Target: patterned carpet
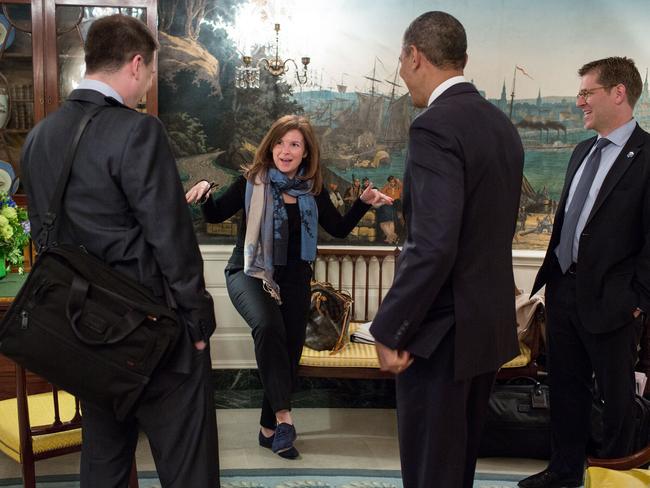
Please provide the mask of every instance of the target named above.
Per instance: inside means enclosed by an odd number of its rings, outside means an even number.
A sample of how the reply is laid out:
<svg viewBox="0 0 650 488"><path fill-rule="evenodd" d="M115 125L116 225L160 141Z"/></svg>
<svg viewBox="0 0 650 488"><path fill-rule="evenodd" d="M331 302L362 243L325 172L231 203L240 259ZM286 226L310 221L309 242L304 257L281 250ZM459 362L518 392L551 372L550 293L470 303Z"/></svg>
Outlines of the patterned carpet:
<svg viewBox="0 0 650 488"><path fill-rule="evenodd" d="M403 488L398 471L378 470L359 470L305 469L294 470L280 469L247 469L243 470L222 470L221 488ZM522 476L482 474L477 472L474 488L511 488L516 487L516 482ZM79 488L78 476L44 476L38 478L37 488ZM161 488L154 472L139 473L140 479L140 488ZM11 480L0 480L0 487L7 488L22 488L22 482L19 478Z"/></svg>

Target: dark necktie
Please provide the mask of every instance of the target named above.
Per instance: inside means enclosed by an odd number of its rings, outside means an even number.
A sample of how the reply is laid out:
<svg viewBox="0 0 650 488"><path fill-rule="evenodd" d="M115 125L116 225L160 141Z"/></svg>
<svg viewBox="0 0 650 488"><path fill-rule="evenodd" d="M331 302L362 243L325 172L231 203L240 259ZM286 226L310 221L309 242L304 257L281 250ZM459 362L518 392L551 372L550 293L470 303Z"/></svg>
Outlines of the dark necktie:
<svg viewBox="0 0 650 488"><path fill-rule="evenodd" d="M557 248L557 253L558 259L562 272L565 273L574 261L573 252L573 243L577 225L585 203L601 161L601 152L604 147L612 142L605 138L601 138L596 142L596 147L586 162L580 179L576 187L572 200L566 212L561 231L560 243Z"/></svg>

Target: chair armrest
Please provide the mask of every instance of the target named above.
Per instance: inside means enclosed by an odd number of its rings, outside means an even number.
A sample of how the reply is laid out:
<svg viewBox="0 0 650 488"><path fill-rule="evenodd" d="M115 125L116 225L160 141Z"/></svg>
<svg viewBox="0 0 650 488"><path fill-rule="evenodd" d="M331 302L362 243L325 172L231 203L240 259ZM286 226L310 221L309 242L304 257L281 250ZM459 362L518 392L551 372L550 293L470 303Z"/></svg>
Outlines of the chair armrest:
<svg viewBox="0 0 650 488"><path fill-rule="evenodd" d="M587 462L588 466L600 467L609 469L620 470L627 470L637 468L650 462L650 446L628 456L620 458L603 459L588 457Z"/></svg>

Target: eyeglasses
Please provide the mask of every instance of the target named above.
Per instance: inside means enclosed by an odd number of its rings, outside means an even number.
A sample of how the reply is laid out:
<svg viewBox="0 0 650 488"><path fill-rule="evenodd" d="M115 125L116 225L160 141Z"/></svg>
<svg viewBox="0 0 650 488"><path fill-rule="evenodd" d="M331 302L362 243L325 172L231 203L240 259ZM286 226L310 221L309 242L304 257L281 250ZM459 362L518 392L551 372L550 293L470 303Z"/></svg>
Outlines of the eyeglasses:
<svg viewBox="0 0 650 488"><path fill-rule="evenodd" d="M576 96L577 100L581 98L583 98L586 102L594 93L596 91L600 89L607 89L611 88L616 85L608 85L604 86L600 86L589 89L584 89L580 90Z"/></svg>

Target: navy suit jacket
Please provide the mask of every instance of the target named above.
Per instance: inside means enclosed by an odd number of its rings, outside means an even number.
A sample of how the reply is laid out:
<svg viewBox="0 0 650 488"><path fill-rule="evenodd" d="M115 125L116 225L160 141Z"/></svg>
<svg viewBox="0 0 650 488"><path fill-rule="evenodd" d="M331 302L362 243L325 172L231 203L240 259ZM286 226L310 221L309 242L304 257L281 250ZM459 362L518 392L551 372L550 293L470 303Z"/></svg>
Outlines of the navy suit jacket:
<svg viewBox="0 0 650 488"><path fill-rule="evenodd" d="M28 135L21 157L21 167L28 200L28 207L33 239L37 242L42 228L42 219L46 212L64 163L64 155L83 115L97 105L106 106L92 120L80 142L65 195L58 238L59 242L83 245L89 252L149 288L157 296L164 297L162 276L166 278L187 328L174 368L179 371L188 371L191 358L191 342L203 339L207 341L215 328L213 301L205 289L202 260L174 158L162 123L155 117L137 112L94 90L75 90L61 107L38 124Z"/></svg>
<svg viewBox="0 0 650 488"><path fill-rule="evenodd" d="M524 153L517 131L505 115L478 93L471 83L462 83L449 87L411 125L404 179L403 208L407 229L407 236L399 261L395 278L372 324L371 332L379 342L394 349L407 350L420 357L429 357L445 335L451 331L455 334L454 375L458 380L493 371L518 354L512 260L512 243L517 217L523 170Z"/></svg>
<svg viewBox="0 0 650 488"><path fill-rule="evenodd" d="M578 260L578 272L576 276L577 311L584 327L592 333L605 333L616 329L630 322L634 310L637 306L646 312L650 312L650 135L637 125L629 139L604 180L579 241ZM536 292L549 281L553 274L560 272L554 250L559 243L565 211L566 201L572 181L579 167L596 140L595 136L578 144L571 157L556 214L551 238L544 261L537 275L532 293Z"/></svg>

